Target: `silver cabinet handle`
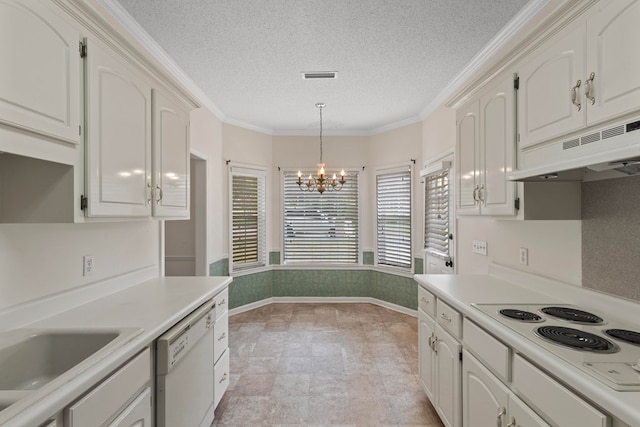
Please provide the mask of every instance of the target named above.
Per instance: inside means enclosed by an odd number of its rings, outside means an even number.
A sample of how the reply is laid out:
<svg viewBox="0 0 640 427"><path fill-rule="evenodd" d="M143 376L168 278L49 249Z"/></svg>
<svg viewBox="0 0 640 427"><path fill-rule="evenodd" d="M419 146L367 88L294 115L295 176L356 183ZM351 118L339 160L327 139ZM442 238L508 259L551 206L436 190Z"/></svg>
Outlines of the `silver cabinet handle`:
<svg viewBox="0 0 640 427"><path fill-rule="evenodd" d="M514 417L512 417L510 422L508 423L506 427L517 427L516 421Z"/></svg>
<svg viewBox="0 0 640 427"><path fill-rule="evenodd" d="M593 94L594 90L594 86L593 82L595 77L595 73L593 71L585 82L585 90L584 88L585 97L591 102L591 106L595 104L595 98Z"/></svg>
<svg viewBox="0 0 640 427"><path fill-rule="evenodd" d="M420 297L420 301L426 303L424 304L428 304L429 303L429 299L428 301L425 297Z"/></svg>
<svg viewBox="0 0 640 427"><path fill-rule="evenodd" d="M218 341L219 341L223 340L226 336L226 333L224 332L218 337Z"/></svg>
<svg viewBox="0 0 640 427"><path fill-rule="evenodd" d="M503 407L502 409L501 407L497 415L497 424L496 422L497 427L502 427L503 424L502 419L503 417L506 413L506 408Z"/></svg>
<svg viewBox="0 0 640 427"><path fill-rule="evenodd" d="M477 194L479 190L479 187L480 186L476 185L473 191L473 196L474 202L478 202L479 201L478 196Z"/></svg>
<svg viewBox="0 0 640 427"><path fill-rule="evenodd" d="M148 197L147 195L146 205L149 205L151 202L153 198L153 194L154 194L153 188L150 183L147 183L147 191Z"/></svg>
<svg viewBox="0 0 640 427"><path fill-rule="evenodd" d="M219 383L222 383L227 380L228 376L226 372L225 372L219 381Z"/></svg>
<svg viewBox="0 0 640 427"><path fill-rule="evenodd" d="M156 185L156 188L159 192L159 196L157 200L156 199L156 204L158 204L158 206L163 198L163 191L159 185Z"/></svg>
<svg viewBox="0 0 640 427"><path fill-rule="evenodd" d="M478 195L479 201L484 202L486 206L486 202L484 196L484 185L480 185L479 189L478 190Z"/></svg>
<svg viewBox="0 0 640 427"><path fill-rule="evenodd" d="M218 304L219 306L227 304L226 303L226 299L221 300Z"/></svg>
<svg viewBox="0 0 640 427"><path fill-rule="evenodd" d="M452 321L451 317L447 316L445 313L441 313L441 318L446 321L449 322L451 322Z"/></svg>
<svg viewBox="0 0 640 427"><path fill-rule="evenodd" d="M581 105L578 98L578 93L579 95L578 89L580 88L581 84L581 80L577 80L576 85L570 89L570 96L572 104L577 108L577 112L581 110Z"/></svg>

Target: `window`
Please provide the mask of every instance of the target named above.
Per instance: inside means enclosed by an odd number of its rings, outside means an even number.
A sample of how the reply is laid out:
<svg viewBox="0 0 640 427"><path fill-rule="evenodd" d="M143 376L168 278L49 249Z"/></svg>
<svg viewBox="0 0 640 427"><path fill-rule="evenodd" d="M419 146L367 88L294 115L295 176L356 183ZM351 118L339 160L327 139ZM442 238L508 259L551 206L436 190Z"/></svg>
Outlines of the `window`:
<svg viewBox="0 0 640 427"><path fill-rule="evenodd" d="M231 166L230 170L231 180L231 188L230 192L231 198L231 226L232 270L237 270L265 265L266 255L265 245L266 241L265 186L266 177L264 171L241 168Z"/></svg>
<svg viewBox="0 0 640 427"><path fill-rule="evenodd" d="M283 226L284 242L283 259L284 263L306 263L310 262L331 263L359 263L359 211L358 188L358 173L348 173L346 177L347 182L340 191L325 191L324 193L301 191L297 183L297 173L285 172L283 176L284 200Z"/></svg>
<svg viewBox="0 0 640 427"><path fill-rule="evenodd" d="M445 256L449 256L449 203L450 199L449 194L449 167L435 173L425 176L425 224L424 228L425 232L424 242L426 250Z"/></svg>
<svg viewBox="0 0 640 427"><path fill-rule="evenodd" d="M411 167L406 167L399 169L385 171L376 175L377 234L377 264L382 265L410 269L412 265L411 236Z"/></svg>

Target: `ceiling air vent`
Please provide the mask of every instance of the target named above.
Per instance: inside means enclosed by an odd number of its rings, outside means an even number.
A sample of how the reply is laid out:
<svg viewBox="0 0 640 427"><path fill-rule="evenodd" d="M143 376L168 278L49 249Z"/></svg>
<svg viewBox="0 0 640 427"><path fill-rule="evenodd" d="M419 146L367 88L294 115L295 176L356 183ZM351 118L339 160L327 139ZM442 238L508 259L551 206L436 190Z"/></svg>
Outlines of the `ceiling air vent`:
<svg viewBox="0 0 640 427"><path fill-rule="evenodd" d="M302 78L305 79L336 79L337 77L337 71L317 71L315 72L302 72Z"/></svg>

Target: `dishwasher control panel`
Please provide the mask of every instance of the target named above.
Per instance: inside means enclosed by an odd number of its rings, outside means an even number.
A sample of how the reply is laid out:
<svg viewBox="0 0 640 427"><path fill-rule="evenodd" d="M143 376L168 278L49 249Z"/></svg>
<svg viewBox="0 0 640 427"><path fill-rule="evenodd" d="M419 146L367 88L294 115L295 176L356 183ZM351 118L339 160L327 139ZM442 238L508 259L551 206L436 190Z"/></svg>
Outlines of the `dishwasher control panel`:
<svg viewBox="0 0 640 427"><path fill-rule="evenodd" d="M168 373L189 351L200 339L208 333L213 333L213 324L215 320L215 302L210 301L204 304L171 328L157 340L157 368L158 374L162 375Z"/></svg>

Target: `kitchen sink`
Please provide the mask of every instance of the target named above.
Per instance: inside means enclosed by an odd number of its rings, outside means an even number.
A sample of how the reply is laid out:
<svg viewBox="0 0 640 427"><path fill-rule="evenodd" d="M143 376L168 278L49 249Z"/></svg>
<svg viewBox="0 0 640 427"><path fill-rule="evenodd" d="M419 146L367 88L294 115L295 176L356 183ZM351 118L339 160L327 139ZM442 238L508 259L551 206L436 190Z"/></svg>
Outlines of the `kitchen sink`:
<svg viewBox="0 0 640 427"><path fill-rule="evenodd" d="M63 376L66 382L85 370L123 344L140 333L143 329L133 328L123 328L107 330L68 329L18 329L0 333L0 391L30 391L37 390ZM0 409L5 403L0 398Z"/></svg>

